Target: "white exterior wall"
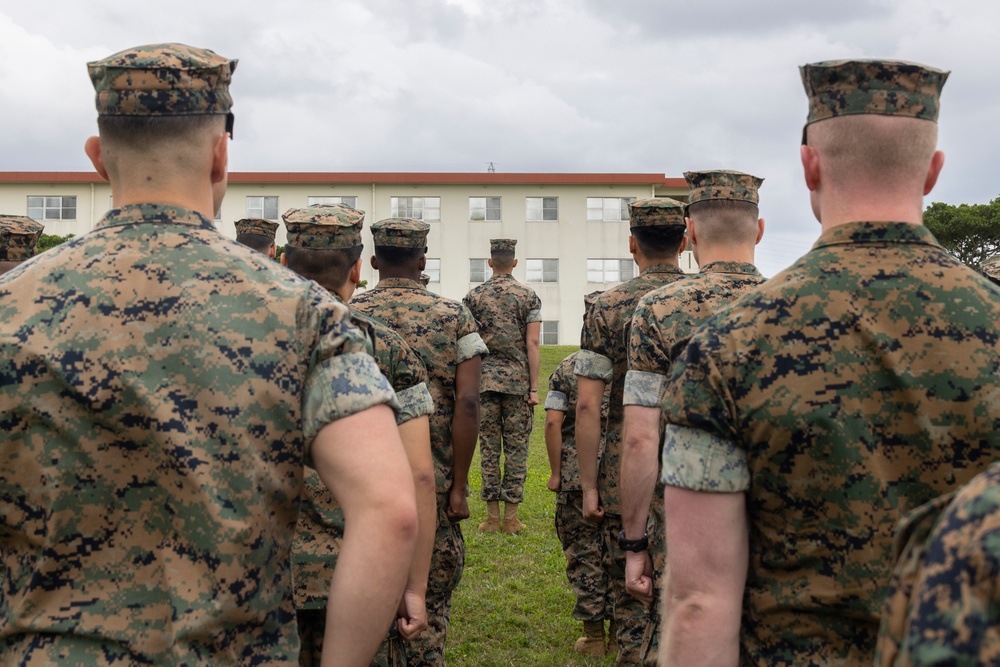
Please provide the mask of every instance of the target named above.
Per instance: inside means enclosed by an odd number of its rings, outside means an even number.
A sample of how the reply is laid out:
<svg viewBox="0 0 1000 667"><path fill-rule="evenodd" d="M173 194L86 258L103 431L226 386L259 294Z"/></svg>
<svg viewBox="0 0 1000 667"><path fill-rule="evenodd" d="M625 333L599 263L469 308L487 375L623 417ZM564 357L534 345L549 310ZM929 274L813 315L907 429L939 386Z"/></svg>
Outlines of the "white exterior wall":
<svg viewBox="0 0 1000 667"><path fill-rule="evenodd" d="M650 184L608 184L592 183L548 184L526 183L469 184L455 183L354 183L230 182L216 225L226 236L235 237L234 221L247 217L247 196L278 196L279 215L290 208L307 206L309 196L356 196L358 208L366 212L364 266L362 277L373 287L379 278L368 262L372 252L371 223L391 215L391 197L441 197L441 221L432 223L428 241L428 257L441 259L441 281L429 285L430 290L459 301L476 283L469 282L469 258L488 258L490 238L517 238L515 278L525 283L527 259L559 259L558 283L528 283L542 299L542 320L559 322L558 344L578 345L584 309L583 296L590 292L607 289L615 284L587 282L587 259L628 259L628 222L587 222L587 197L613 197L686 196L686 189L669 189ZM77 195L77 220L44 220L46 234L86 234L111 207L110 186L104 182L4 182L0 176L0 212L26 216L28 196ZM526 197L558 197L558 221L526 222ZM501 197L501 220L485 222L469 220L469 197ZM680 258L683 270L698 271L689 251ZM277 245L286 243L285 228L278 226Z"/></svg>

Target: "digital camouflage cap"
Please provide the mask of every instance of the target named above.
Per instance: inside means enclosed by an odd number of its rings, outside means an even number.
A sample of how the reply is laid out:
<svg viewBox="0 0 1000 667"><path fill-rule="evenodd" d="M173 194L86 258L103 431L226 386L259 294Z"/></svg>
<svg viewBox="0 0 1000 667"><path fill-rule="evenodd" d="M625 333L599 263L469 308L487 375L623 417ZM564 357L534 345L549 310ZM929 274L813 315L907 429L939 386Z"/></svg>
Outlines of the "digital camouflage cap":
<svg viewBox="0 0 1000 667"><path fill-rule="evenodd" d="M982 273L995 282L1000 283L1000 254L994 255L982 262L980 266Z"/></svg>
<svg viewBox="0 0 1000 667"><path fill-rule="evenodd" d="M327 204L287 210L282 216L287 230L287 243L288 247L315 249L339 249L354 248L362 245L361 234L365 213L345 204Z"/></svg>
<svg viewBox="0 0 1000 667"><path fill-rule="evenodd" d="M122 51L101 60L88 63L89 74L96 92L96 106L100 116L172 116L226 114L230 112L233 102L228 88L238 60L224 58L209 50L174 43L139 46Z"/></svg>
<svg viewBox="0 0 1000 667"><path fill-rule="evenodd" d="M384 246L410 248L423 248L427 245L426 241L430 226L425 222L411 218L402 217L382 219L371 226L375 246Z"/></svg>
<svg viewBox="0 0 1000 667"><path fill-rule="evenodd" d="M915 118L937 122L940 94L949 73L917 63L891 60L834 60L800 66L801 77L810 103L806 125L822 120L845 115L872 114Z"/></svg>
<svg viewBox="0 0 1000 667"><path fill-rule="evenodd" d="M513 254L515 251L515 247L517 243L517 239L490 239L490 248L491 254L498 253L506 253Z"/></svg>
<svg viewBox="0 0 1000 667"><path fill-rule="evenodd" d="M22 261L30 258L35 255L38 240L44 228L40 223L28 217L11 215L0 215L0 261Z"/></svg>
<svg viewBox="0 0 1000 667"><path fill-rule="evenodd" d="M244 235L251 234L269 237L273 240L275 239L278 223L268 220L256 218L247 218L236 221L235 226L237 235Z"/></svg>
<svg viewBox="0 0 1000 667"><path fill-rule="evenodd" d="M744 201L758 205L759 199L758 190L764 179L743 172L728 170L715 170L713 171L702 171L684 172L684 176L690 189L688 199L688 205L697 202L711 200L721 200Z"/></svg>
<svg viewBox="0 0 1000 667"><path fill-rule="evenodd" d="M664 227L673 226L685 227L684 214L685 203L669 198L663 197L654 197L635 200L629 204L630 228L656 226Z"/></svg>

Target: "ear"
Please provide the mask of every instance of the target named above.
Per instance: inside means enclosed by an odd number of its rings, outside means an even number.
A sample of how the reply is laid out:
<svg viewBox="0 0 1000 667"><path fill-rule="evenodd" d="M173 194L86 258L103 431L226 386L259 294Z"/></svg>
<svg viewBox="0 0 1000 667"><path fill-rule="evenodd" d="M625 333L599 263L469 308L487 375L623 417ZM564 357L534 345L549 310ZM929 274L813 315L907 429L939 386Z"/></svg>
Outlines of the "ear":
<svg viewBox="0 0 1000 667"><path fill-rule="evenodd" d="M228 153L229 137L228 133L222 132L217 138L213 147L213 160L211 172L211 179L213 184L225 182L228 176Z"/></svg>
<svg viewBox="0 0 1000 667"><path fill-rule="evenodd" d="M281 255L280 260L281 265L287 267L287 252L283 252Z"/></svg>
<svg viewBox="0 0 1000 667"><path fill-rule="evenodd" d="M518 263L518 259L515 258L512 263L511 268L512 268L516 267Z"/></svg>
<svg viewBox="0 0 1000 667"><path fill-rule="evenodd" d="M928 173L924 185L923 194L926 195L930 193L935 185L941 170L943 167L945 157L943 151L937 150L932 157Z"/></svg>
<svg viewBox="0 0 1000 667"><path fill-rule="evenodd" d="M629 252L634 255L637 251L637 244L634 236L630 234L628 238L628 242Z"/></svg>
<svg viewBox="0 0 1000 667"><path fill-rule="evenodd" d="M269 258L274 259L277 253L277 248L276 243L272 242L271 246L269 248L268 254ZM284 252L281 257L284 258Z"/></svg>
<svg viewBox="0 0 1000 667"><path fill-rule="evenodd" d="M109 180L107 170L104 163L100 140L99 136L90 136L85 143L85 152L92 163L96 171L101 177L105 181Z"/></svg>
<svg viewBox="0 0 1000 667"><path fill-rule="evenodd" d="M756 238L755 245L759 243L763 237L765 225L765 221L763 217L758 219L757 224L758 230Z"/></svg>
<svg viewBox="0 0 1000 667"><path fill-rule="evenodd" d="M488 258L487 261L488 266L492 269L493 267L493 262L491 258Z"/></svg>
<svg viewBox="0 0 1000 667"><path fill-rule="evenodd" d="M684 242L685 244L689 243L693 245L698 243L697 242L695 225L691 217L685 216L685 220L687 229L687 234Z"/></svg>
<svg viewBox="0 0 1000 667"><path fill-rule="evenodd" d="M370 258L370 264L374 270L378 271L379 270L379 266L378 261L375 255L373 254Z"/></svg>
<svg viewBox="0 0 1000 667"><path fill-rule="evenodd" d="M348 277L348 281L352 284L357 285L361 279L362 260L360 257L353 265L349 271Z"/></svg>
<svg viewBox="0 0 1000 667"><path fill-rule="evenodd" d="M800 148L800 156L804 171L804 176L807 187L810 191L816 191L820 182L820 168L819 157L814 147L807 145L802 145Z"/></svg>
<svg viewBox="0 0 1000 667"><path fill-rule="evenodd" d="M425 255L421 256L418 263L418 267L420 272L423 272L426 266L426 259L427 261L426 252L426 247L425 249Z"/></svg>

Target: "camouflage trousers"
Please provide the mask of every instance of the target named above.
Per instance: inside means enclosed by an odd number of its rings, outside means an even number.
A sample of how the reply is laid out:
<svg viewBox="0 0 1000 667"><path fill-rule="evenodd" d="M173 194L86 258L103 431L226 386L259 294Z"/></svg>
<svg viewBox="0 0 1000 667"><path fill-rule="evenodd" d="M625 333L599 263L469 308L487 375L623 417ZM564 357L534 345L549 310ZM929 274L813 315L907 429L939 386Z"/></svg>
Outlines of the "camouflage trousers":
<svg viewBox="0 0 1000 667"><path fill-rule="evenodd" d="M576 598L573 614L574 619L581 621L598 621L611 617L612 606L610 602L607 578L602 566L601 529L583 518L581 491L558 492L555 519L556 533L566 556L566 574Z"/></svg>
<svg viewBox="0 0 1000 667"><path fill-rule="evenodd" d="M616 663L619 667L642 664L642 654L643 642L649 619L648 610L641 602L625 590L625 562L624 553L618 545L618 536L623 527L621 516L606 514L602 526L603 538L603 566L609 580L610 593L614 609L613 613L617 626L618 656Z"/></svg>
<svg viewBox="0 0 1000 667"><path fill-rule="evenodd" d="M320 667L326 623L326 609L309 609L296 611L299 637L301 646L299 660L300 667ZM393 623L386 638L380 645L371 663L371 667L407 667L402 641Z"/></svg>
<svg viewBox="0 0 1000 667"><path fill-rule="evenodd" d="M653 602L649 612L649 619L642 644L642 666L647 667L657 667L661 626L661 594L666 565L666 549L664 520L663 485L658 482L651 502L647 527L647 532L649 543L648 553L653 565Z"/></svg>
<svg viewBox="0 0 1000 667"><path fill-rule="evenodd" d="M533 409L525 400L525 396L488 391L480 393L480 439L482 482L481 498L485 501L501 501L518 505L523 499L523 488L527 470L528 443L533 424ZM503 474L501 479L501 451L505 457Z"/></svg>
<svg viewBox="0 0 1000 667"><path fill-rule="evenodd" d="M448 494L437 495L438 522L431 562L426 601L429 627L414 640L404 643L408 667L441 667L445 666L444 647L450 621L451 597L454 590L460 583L464 569L465 557L465 545L460 525L449 521L447 516Z"/></svg>

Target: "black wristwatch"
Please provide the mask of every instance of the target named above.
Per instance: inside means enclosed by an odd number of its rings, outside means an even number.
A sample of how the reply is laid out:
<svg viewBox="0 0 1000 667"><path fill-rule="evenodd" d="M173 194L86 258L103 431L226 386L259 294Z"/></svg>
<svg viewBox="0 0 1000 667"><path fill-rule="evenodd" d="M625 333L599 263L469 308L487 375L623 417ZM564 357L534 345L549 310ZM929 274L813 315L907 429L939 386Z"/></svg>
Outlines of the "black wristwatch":
<svg viewBox="0 0 1000 667"><path fill-rule="evenodd" d="M636 553L640 553L648 549L648 534L644 534L642 538L637 540L626 539L624 529L618 534L618 543L620 548L624 551L628 551Z"/></svg>

